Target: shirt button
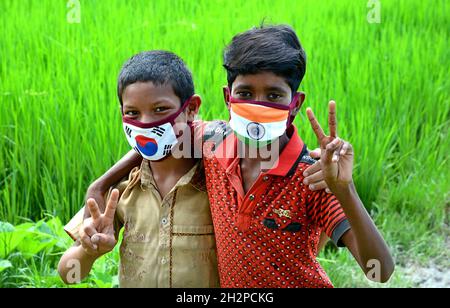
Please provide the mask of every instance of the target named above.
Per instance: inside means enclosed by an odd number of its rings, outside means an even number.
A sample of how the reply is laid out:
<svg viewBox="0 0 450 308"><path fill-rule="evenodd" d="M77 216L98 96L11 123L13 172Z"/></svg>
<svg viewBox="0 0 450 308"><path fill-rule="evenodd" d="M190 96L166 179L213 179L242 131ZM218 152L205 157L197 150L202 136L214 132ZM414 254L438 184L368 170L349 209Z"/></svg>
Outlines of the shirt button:
<svg viewBox="0 0 450 308"><path fill-rule="evenodd" d="M252 193L249 197L250 201L252 201L256 198L255 197Z"/></svg>
<svg viewBox="0 0 450 308"><path fill-rule="evenodd" d="M163 217L161 221L162 225L166 225L168 222L167 218L164 217L164 219Z"/></svg>
<svg viewBox="0 0 450 308"><path fill-rule="evenodd" d="M167 263L167 259L163 257L161 260L161 264L164 265Z"/></svg>

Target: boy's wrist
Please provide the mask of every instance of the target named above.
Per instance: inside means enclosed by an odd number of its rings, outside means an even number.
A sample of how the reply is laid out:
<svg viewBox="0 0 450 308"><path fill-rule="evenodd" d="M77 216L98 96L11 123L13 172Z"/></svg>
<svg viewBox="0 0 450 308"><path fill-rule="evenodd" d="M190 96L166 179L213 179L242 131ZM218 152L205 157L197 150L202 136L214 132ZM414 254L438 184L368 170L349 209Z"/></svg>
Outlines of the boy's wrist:
<svg viewBox="0 0 450 308"><path fill-rule="evenodd" d="M329 188L334 195L339 199L340 198L345 198L351 196L353 196L356 192L356 191L353 180L347 183L340 183L335 185L331 185Z"/></svg>
<svg viewBox="0 0 450 308"><path fill-rule="evenodd" d="M81 245L79 246L81 258L85 261L87 262L94 263L97 259L101 257L103 255L98 254L94 254L88 253Z"/></svg>

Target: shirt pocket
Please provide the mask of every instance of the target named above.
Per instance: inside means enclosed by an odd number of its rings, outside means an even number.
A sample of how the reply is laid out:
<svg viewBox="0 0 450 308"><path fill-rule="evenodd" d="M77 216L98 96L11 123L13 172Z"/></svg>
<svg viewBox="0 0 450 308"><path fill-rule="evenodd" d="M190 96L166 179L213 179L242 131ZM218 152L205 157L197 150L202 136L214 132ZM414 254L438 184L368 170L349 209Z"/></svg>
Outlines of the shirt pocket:
<svg viewBox="0 0 450 308"><path fill-rule="evenodd" d="M213 225L205 225L201 226L173 226L172 238L173 274L173 287L193 287L198 288L219 287L219 280L217 260L214 230Z"/></svg>
<svg viewBox="0 0 450 308"><path fill-rule="evenodd" d="M172 232L172 244L174 248L181 249L193 250L200 249L215 249L215 241L214 230L213 225L174 225Z"/></svg>
<svg viewBox="0 0 450 308"><path fill-rule="evenodd" d="M277 205L279 206L269 206L266 210L261 217L261 221L262 225L269 229L273 230L286 231L294 233L296 232L303 231L304 226L299 211L294 207L283 206Z"/></svg>

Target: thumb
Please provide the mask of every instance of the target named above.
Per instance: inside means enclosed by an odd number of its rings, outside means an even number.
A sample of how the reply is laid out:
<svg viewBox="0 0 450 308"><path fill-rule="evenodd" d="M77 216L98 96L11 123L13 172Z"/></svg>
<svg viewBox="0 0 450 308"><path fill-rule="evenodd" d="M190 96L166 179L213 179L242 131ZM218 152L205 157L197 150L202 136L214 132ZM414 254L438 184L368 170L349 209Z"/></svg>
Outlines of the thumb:
<svg viewBox="0 0 450 308"><path fill-rule="evenodd" d="M342 141L338 138L335 139L327 145L324 151L321 159L326 163L332 163L332 158L335 151L342 145Z"/></svg>
<svg viewBox="0 0 450 308"><path fill-rule="evenodd" d="M114 236L101 233L94 234L91 238L92 243L99 245L106 246L110 247L115 245L116 242Z"/></svg>

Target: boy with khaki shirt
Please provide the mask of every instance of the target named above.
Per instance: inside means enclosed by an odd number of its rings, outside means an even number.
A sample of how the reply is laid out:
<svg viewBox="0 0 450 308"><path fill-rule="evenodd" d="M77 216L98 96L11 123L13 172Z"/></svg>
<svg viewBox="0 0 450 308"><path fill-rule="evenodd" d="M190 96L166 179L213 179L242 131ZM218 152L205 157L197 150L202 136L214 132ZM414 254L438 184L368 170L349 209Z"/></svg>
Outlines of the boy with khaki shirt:
<svg viewBox="0 0 450 308"><path fill-rule="evenodd" d="M189 137L190 125L198 111L201 101L195 94L191 74L180 58L170 52L160 51L150 51L133 56L123 67L118 82L118 94L121 105L125 132L129 142L143 157L141 165L130 172L128 178L119 182L106 198L107 202L106 211L102 214L95 199L87 199L87 207L91 217L84 220L83 224L67 225L66 230L76 241L75 245L66 251L59 264L58 270L62 279L67 283L77 282L87 276L97 258L111 251L117 243L119 230L124 226L124 232L120 250L120 268L119 279L120 287L219 287L217 261L213 228L201 161L190 158L174 158L170 152L184 133ZM78 275L72 276L74 264L79 266ZM180 126L182 134L175 133ZM82 217L73 221L82 222Z"/></svg>

